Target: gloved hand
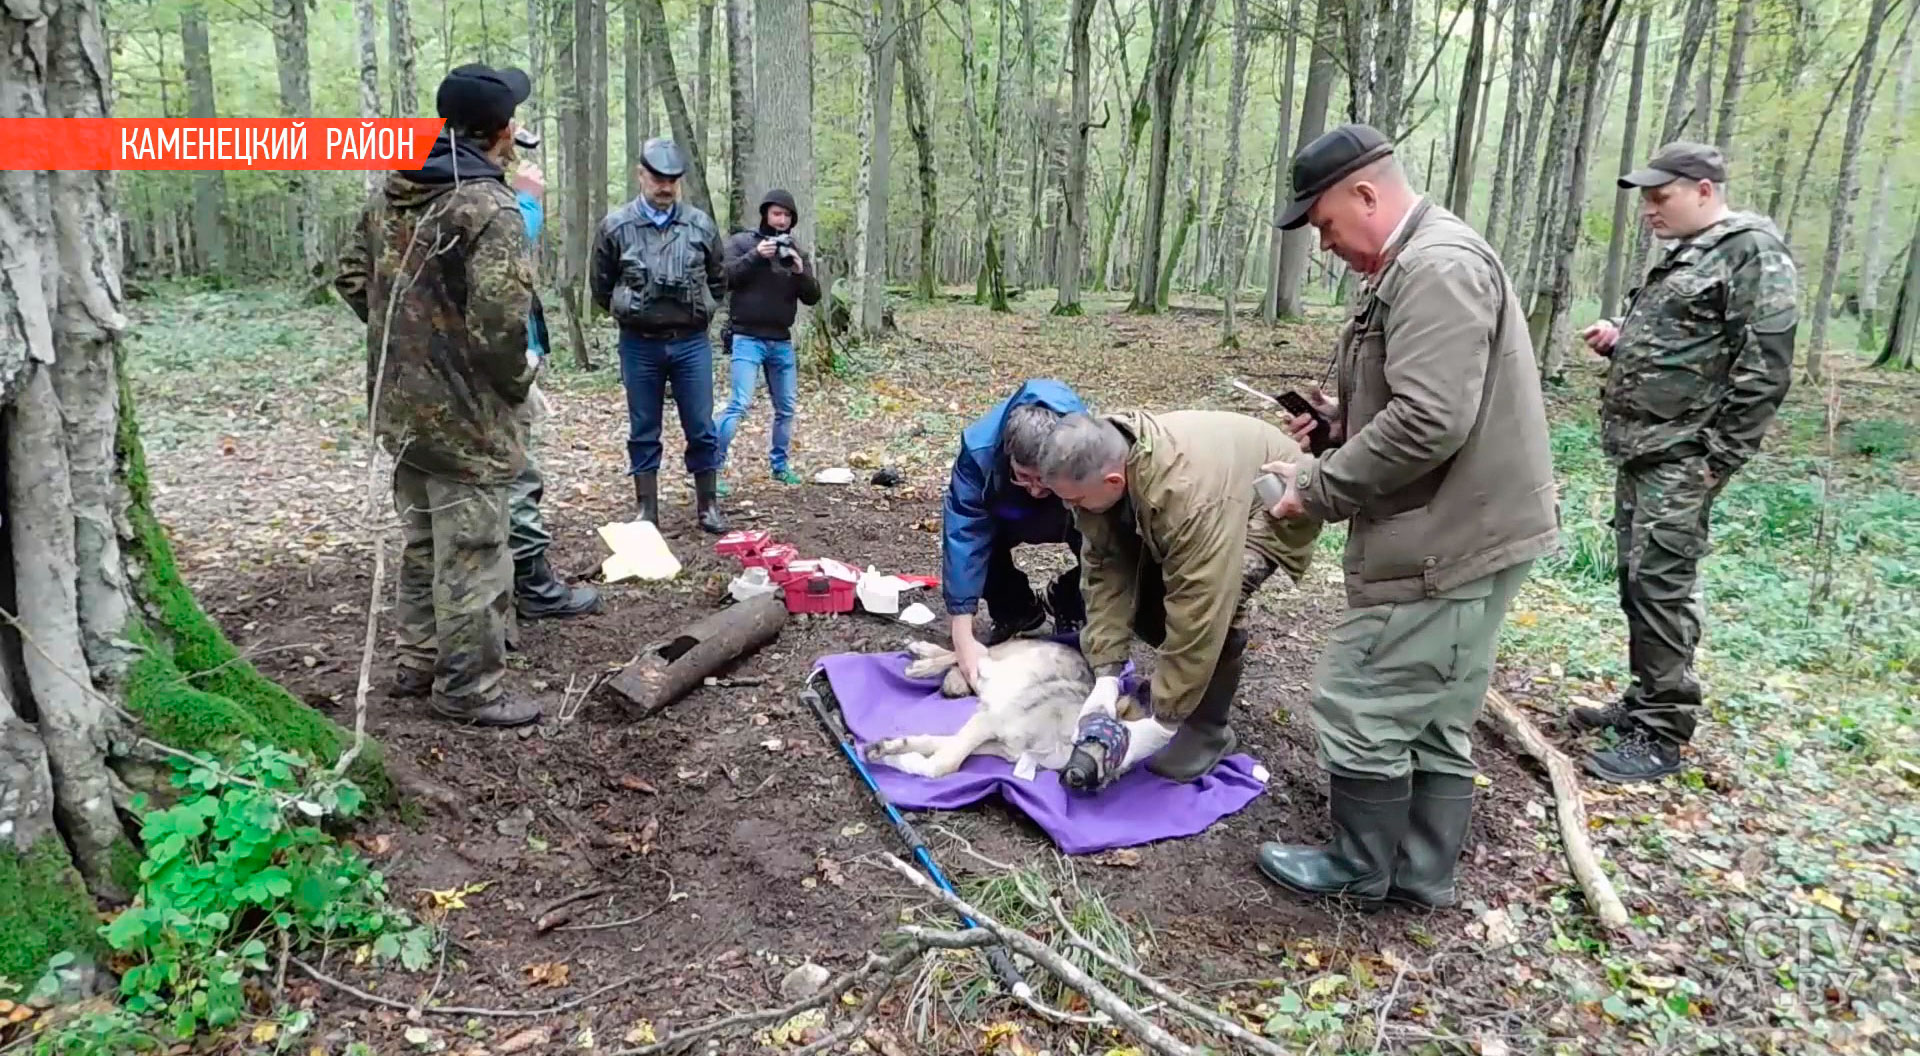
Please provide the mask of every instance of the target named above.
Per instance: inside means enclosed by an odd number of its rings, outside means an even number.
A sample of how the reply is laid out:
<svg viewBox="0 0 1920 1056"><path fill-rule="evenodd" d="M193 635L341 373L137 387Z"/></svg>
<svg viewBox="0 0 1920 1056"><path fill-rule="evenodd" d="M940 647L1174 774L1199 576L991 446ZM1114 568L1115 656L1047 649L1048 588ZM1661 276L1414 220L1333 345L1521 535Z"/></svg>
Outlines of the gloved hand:
<svg viewBox="0 0 1920 1056"><path fill-rule="evenodd" d="M1116 676L1102 676L1096 678L1093 689L1086 699L1079 713L1078 719L1083 722L1092 714L1103 713L1110 717L1117 716L1117 703L1120 691L1120 679Z"/></svg>
<svg viewBox="0 0 1920 1056"><path fill-rule="evenodd" d="M1151 716L1123 724L1129 732L1129 742L1126 756L1117 768L1117 772L1124 773L1158 751L1170 742L1178 729L1178 725L1167 725Z"/></svg>

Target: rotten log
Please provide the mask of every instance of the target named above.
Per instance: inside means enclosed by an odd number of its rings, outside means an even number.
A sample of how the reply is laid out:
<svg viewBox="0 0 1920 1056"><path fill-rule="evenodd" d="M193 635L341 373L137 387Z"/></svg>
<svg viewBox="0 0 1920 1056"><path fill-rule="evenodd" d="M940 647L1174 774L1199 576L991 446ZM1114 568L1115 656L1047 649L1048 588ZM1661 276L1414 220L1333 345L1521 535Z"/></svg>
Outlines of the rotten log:
<svg viewBox="0 0 1920 1056"><path fill-rule="evenodd" d="M730 605L705 617L669 638L649 643L608 685L624 701L622 708L634 719L649 716L679 700L717 671L775 638L789 615L782 593L773 593Z"/></svg>
<svg viewBox="0 0 1920 1056"><path fill-rule="evenodd" d="M1506 738L1520 746L1547 770L1557 805L1558 825L1568 862L1590 906L1606 929L1618 931L1629 926L1629 916L1597 859L1587 834L1588 822L1581 795L1580 782L1570 758L1549 742L1519 709L1495 689L1487 691L1487 715Z"/></svg>

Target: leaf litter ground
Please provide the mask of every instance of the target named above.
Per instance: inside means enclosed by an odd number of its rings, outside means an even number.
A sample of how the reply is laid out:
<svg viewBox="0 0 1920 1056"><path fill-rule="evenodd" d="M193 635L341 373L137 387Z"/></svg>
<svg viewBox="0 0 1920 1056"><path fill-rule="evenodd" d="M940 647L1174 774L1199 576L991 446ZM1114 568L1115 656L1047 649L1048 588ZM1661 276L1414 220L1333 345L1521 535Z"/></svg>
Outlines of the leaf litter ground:
<svg viewBox="0 0 1920 1056"><path fill-rule="evenodd" d="M630 722L597 694L565 725L551 722L569 690L614 672L642 646L720 605L731 569L695 529L677 422L666 416L663 527L686 569L674 583L609 585L597 616L521 626L512 677L547 704L550 722L533 732L454 730L376 692L369 727L398 756L458 795L466 817L427 816L361 838L392 884L448 918L451 944L438 992L467 1005L546 1007L646 968L657 973L550 1024L555 1045L685 1025L737 1009L779 1005L778 982L800 960L848 968L924 901L880 868L875 855L900 850L864 790L794 696L816 656L897 648L917 631L869 616L793 618L776 642L656 718ZM1899 1032L1900 1019L1819 1002L1810 1020L1717 1005L1702 986L1733 971L1702 937L1739 940L1720 903L1701 900L1702 874L1648 848L1719 828L1747 886L1770 888L1793 856L1767 844L1807 830L1782 803L1730 802L1699 787L1699 773L1744 774L1751 745L1708 745L1696 780L1629 792L1588 789L1599 843L1638 922L1631 939L1591 936L1551 824L1552 795L1495 735L1482 732L1478 754L1487 782L1462 871L1463 908L1435 914L1306 905L1276 893L1252 865L1260 840L1325 838L1324 780L1313 760L1306 691L1321 636L1339 611L1337 528L1305 585L1271 584L1260 598L1236 730L1273 775L1267 794L1199 837L1061 864L1032 825L998 805L919 818L937 859L969 892L1000 875L997 864L1046 868L1128 927L1141 964L1292 1042L1341 1033L1365 1047L1384 1004L1388 1047L1413 1049L1452 1037L1491 1050L1638 1048L1698 1032L1774 1049L1773 1037L1828 1033L1833 1051L1865 1051ZM371 559L359 520L364 395L359 338L345 311L302 308L275 292L243 291L147 301L131 354L161 512L202 602L257 664L315 706L349 722ZM793 461L805 476L830 465L855 467L854 486L778 485L763 468L770 417L763 391L735 441L728 516L821 554L888 571L937 573L939 501L959 429L1028 376L1059 376L1103 406L1256 408L1227 385L1236 376L1271 390L1306 387L1322 374L1334 320L1243 330L1243 350L1217 349L1218 312L1189 308L1143 318L1101 309L1082 319L1050 319L1031 301L1009 316L952 304L901 312L902 333L878 350L856 350L841 378L804 378ZM599 371L562 370L546 383L554 413L539 431L555 567L590 576L606 554L594 527L631 516L624 407L606 334L596 334ZM1603 659L1569 673L1568 636L1587 636L1594 657L1623 654L1616 618L1557 588L1564 576L1549 571L1521 598L1499 681L1558 740L1569 697L1608 692L1618 674ZM897 989L876 1014L876 1046L902 1036L911 1051L1104 1051L1117 1038L1050 1031L999 1002L966 1006L955 958L938 1001ZM328 1038L401 1046L406 1019L312 990ZM460 1030L438 1019L426 1025L456 1051L507 1051L522 1025ZM1888 886L1915 872L1912 832L1890 832L1874 861ZM571 923L539 933L532 911L568 894L603 885L612 890L573 906ZM391 974L358 985L411 1001L434 980ZM1836 799L1854 804L1913 791L1884 774ZM1576 422L1591 386L1583 375L1554 418ZM1895 921L1889 963L1916 970ZM883 465L903 475L897 488L865 483ZM1064 558L1043 552L1022 561L1042 575ZM725 360L718 362L716 404L725 402Z"/></svg>

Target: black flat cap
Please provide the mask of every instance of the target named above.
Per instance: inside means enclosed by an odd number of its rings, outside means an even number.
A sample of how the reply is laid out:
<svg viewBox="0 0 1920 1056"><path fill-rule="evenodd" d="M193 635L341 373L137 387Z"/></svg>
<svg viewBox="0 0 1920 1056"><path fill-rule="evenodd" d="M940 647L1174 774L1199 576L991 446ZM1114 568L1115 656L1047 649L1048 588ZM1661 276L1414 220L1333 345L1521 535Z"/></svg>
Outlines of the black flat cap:
<svg viewBox="0 0 1920 1056"><path fill-rule="evenodd" d="M491 132L505 127L512 118L519 104L525 102L531 94L531 82L526 73L517 68L496 69L483 64L474 63L458 67L449 72L439 86L436 96L437 111L456 131Z"/></svg>
<svg viewBox="0 0 1920 1056"><path fill-rule="evenodd" d="M646 141L641 152L641 164L657 176L669 179L679 178L684 174L686 166L682 154L673 140L665 137L656 137Z"/></svg>
<svg viewBox="0 0 1920 1056"><path fill-rule="evenodd" d="M1718 183L1727 182L1726 161L1720 150L1711 145L1689 141L1676 141L1660 148L1645 168L1639 169L1619 178L1616 185L1621 188L1646 188L1664 185L1676 179L1707 180Z"/></svg>
<svg viewBox="0 0 1920 1056"><path fill-rule="evenodd" d="M1318 196L1361 168L1394 152L1394 145L1376 128L1363 124L1343 124L1317 137L1297 153L1292 161L1291 178L1294 196L1280 223L1283 229L1295 229L1305 223L1307 214Z"/></svg>

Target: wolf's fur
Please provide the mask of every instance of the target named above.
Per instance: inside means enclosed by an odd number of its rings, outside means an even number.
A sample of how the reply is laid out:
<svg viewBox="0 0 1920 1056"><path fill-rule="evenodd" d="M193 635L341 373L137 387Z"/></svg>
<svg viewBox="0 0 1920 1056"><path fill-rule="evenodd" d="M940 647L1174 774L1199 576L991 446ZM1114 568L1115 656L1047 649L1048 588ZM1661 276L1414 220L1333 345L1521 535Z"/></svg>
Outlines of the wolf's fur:
<svg viewBox="0 0 1920 1056"><path fill-rule="evenodd" d="M1024 755L1031 755L1039 768L1059 770L1071 757L1081 709L1094 685L1094 673L1077 647L1042 639L1013 638L991 647L980 665L978 705L968 722L954 734L899 737L876 742L868 748L867 758L919 776L936 778L955 772L972 754L986 754L1016 762ZM941 693L953 699L971 692L951 650L929 643L916 642L907 645L916 658L904 670L909 678L927 678L945 672ZM1144 714L1130 694L1118 700L1119 717L1136 720Z"/></svg>

